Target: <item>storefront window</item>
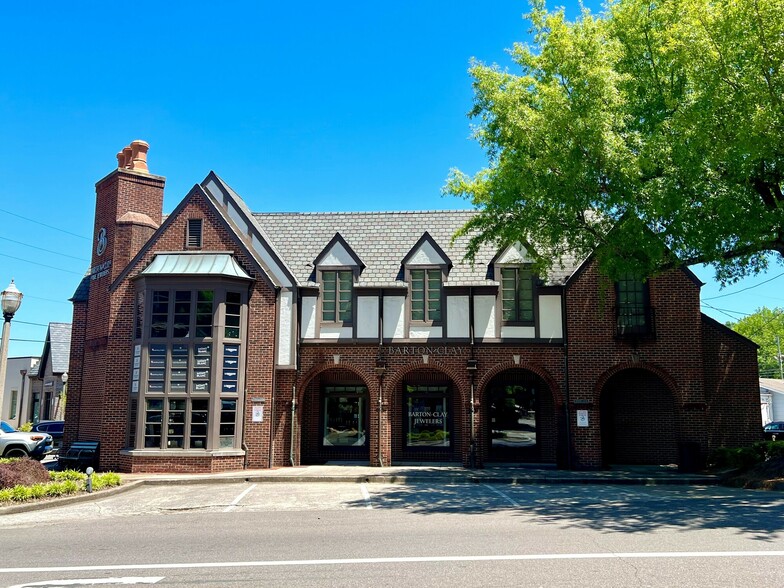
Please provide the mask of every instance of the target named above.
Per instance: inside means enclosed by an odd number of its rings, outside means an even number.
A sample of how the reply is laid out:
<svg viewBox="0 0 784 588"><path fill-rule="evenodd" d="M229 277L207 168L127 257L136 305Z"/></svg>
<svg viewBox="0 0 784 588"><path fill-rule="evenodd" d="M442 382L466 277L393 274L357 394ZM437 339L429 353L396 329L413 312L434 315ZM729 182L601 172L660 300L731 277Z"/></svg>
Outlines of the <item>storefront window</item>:
<svg viewBox="0 0 784 588"><path fill-rule="evenodd" d="M492 449L518 449L535 447L537 443L536 408L536 392L533 386L512 384L494 388L491 392L491 398L490 413Z"/></svg>
<svg viewBox="0 0 784 588"><path fill-rule="evenodd" d="M407 425L406 438L406 447L413 448L447 448L451 446L450 432L451 428L451 421L449 411L449 398L447 386L426 386L406 385L406 421Z"/></svg>
<svg viewBox="0 0 784 588"><path fill-rule="evenodd" d="M323 438L323 446L356 447L366 446L366 408L367 388L363 386L329 386L324 389Z"/></svg>

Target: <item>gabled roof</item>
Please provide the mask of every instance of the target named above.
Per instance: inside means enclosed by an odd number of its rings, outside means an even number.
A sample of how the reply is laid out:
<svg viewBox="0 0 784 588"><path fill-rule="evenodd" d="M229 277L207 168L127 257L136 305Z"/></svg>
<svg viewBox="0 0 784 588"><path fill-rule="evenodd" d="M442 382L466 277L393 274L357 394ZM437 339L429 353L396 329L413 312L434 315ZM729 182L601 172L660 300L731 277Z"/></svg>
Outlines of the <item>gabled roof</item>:
<svg viewBox="0 0 784 588"><path fill-rule="evenodd" d="M110 290L116 288L133 270L150 249L153 248L159 237L168 230L171 225L192 198L199 196L204 200L209 207L213 209L220 221L230 229L234 228L229 223L230 213L226 210L235 204L233 196L227 196L225 200L218 199L211 193L197 183L189 192L184 199L180 202L172 213L167 216L160 226L122 271L110 286ZM250 239L246 234L238 232L234 229L233 234L237 236L239 243L254 265L256 270L271 287L277 287L278 285L269 274L269 268L264 264L249 243Z"/></svg>
<svg viewBox="0 0 784 588"><path fill-rule="evenodd" d="M454 265L449 257L426 230L417 242L406 255L402 260L402 264L407 265L426 264L431 263L439 265L443 264L450 268Z"/></svg>
<svg viewBox="0 0 784 588"><path fill-rule="evenodd" d="M498 285L488 277L489 264L498 251L488 246L480 248L473 267L462 259L469 237L460 237L451 245L452 235L477 213L469 210L443 211L302 213L254 213L254 217L275 249L282 255L301 286L316 286L312 280L313 262L337 232L366 265L359 279L359 287L398 287L405 285L400 280L401 263L426 232L454 264L445 283L452 286L467 286ZM568 260L567 267L553 269L547 284L562 284L577 264L572 260Z"/></svg>
<svg viewBox="0 0 784 588"><path fill-rule="evenodd" d="M355 253L351 247L338 232L316 258L313 262L313 266L328 265L333 265L356 266L362 269L366 267L366 265L359 256Z"/></svg>
<svg viewBox="0 0 784 588"><path fill-rule="evenodd" d="M52 374L58 374L67 373L70 359L71 323L59 323L53 322L49 323L46 337L39 365L38 373L30 375L41 375L40 370L45 368L49 356L51 356Z"/></svg>

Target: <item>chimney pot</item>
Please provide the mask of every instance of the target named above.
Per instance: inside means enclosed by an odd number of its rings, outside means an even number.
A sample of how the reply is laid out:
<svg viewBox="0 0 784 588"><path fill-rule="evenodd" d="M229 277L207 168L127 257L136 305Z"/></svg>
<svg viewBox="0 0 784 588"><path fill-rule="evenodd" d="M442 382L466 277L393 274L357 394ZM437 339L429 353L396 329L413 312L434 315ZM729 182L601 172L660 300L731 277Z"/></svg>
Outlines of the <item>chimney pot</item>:
<svg viewBox="0 0 784 588"><path fill-rule="evenodd" d="M149 172L147 164L147 153L150 145L146 142L141 140L135 140L130 145L132 153L131 169L142 172L147 173Z"/></svg>
<svg viewBox="0 0 784 588"><path fill-rule="evenodd" d="M123 148L122 152L124 157L124 169L132 169L132 150L130 146Z"/></svg>

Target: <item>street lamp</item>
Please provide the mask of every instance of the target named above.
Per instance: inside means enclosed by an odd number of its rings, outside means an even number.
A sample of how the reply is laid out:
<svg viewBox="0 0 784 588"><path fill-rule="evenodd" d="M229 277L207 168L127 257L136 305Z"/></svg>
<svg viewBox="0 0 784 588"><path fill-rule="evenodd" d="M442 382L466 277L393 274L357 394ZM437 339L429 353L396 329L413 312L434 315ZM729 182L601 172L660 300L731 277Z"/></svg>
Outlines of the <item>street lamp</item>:
<svg viewBox="0 0 784 588"><path fill-rule="evenodd" d="M10 323L14 315L21 305L23 294L17 289L12 278L10 285L0 294L0 304L2 310L4 321L2 329L2 337L0 340L0 417L4 417L4 397L8 350Z"/></svg>
<svg viewBox="0 0 784 588"><path fill-rule="evenodd" d="M61 377L62 385L58 399L57 406L55 413L55 418L58 420L64 420L65 410L65 404L67 400L67 391L68 379L69 377L67 372L64 372Z"/></svg>

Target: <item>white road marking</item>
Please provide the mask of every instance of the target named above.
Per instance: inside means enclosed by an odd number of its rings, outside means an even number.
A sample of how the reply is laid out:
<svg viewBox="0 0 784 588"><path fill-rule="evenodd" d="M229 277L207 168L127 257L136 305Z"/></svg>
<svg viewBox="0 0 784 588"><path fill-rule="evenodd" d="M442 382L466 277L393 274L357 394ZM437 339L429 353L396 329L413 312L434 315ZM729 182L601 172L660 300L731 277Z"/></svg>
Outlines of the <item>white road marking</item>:
<svg viewBox="0 0 784 588"><path fill-rule="evenodd" d="M396 557L307 560L288 560L182 563L133 564L86 566L62 566L11 568L0 568L0 573L24 573L135 570L194 569L255 567L270 567L336 565L357 565L378 564L462 562L564 560L617 559L696 558L715 558L784 557L784 551L760 550L756 551L694 552L674 552L582 553L500 555Z"/></svg>
<svg viewBox="0 0 784 588"><path fill-rule="evenodd" d="M228 512L232 511L247 494L258 485L254 483L239 495L234 500L223 512Z"/></svg>
<svg viewBox="0 0 784 588"><path fill-rule="evenodd" d="M366 508L371 509L373 508L369 491L366 484L362 483L360 487L361 492L366 503Z"/></svg>
<svg viewBox="0 0 784 588"><path fill-rule="evenodd" d="M134 577L112 578L88 579L53 580L15 585L9 588L55 587L68 586L109 585L119 585L155 584L164 579L162 575L161 577Z"/></svg>
<svg viewBox="0 0 784 588"><path fill-rule="evenodd" d="M521 508L519 504L509 496L505 493L499 490L492 485L487 484L483 484L483 486L491 490L503 498L516 508Z"/></svg>

